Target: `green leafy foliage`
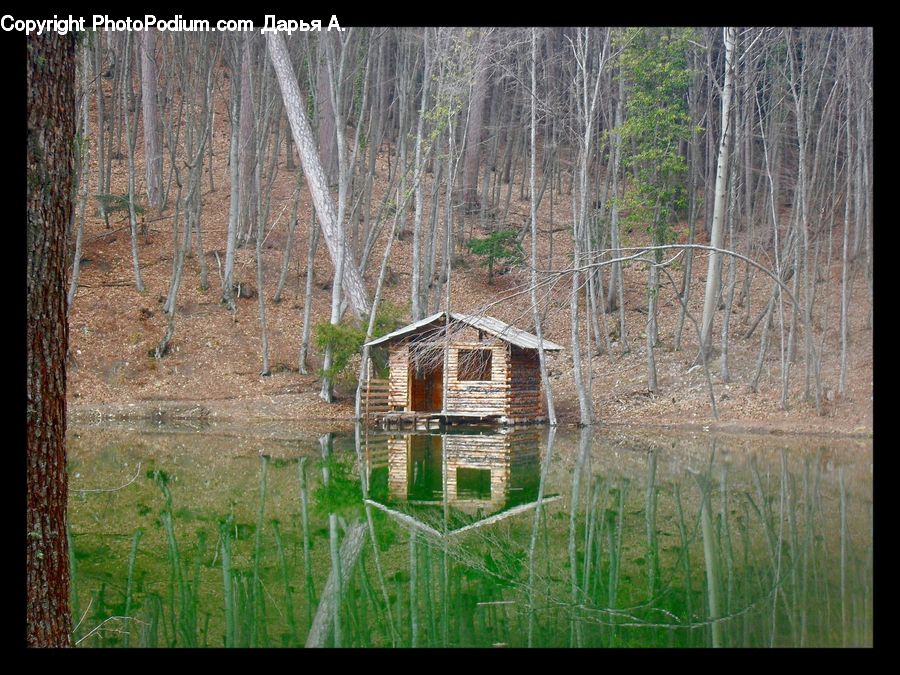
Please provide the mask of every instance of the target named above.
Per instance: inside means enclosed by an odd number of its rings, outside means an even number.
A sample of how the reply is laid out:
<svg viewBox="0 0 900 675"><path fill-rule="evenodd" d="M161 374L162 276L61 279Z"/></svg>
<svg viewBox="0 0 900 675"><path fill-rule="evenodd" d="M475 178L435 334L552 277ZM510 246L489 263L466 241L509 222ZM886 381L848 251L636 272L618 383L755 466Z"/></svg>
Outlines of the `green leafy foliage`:
<svg viewBox="0 0 900 675"><path fill-rule="evenodd" d="M489 273L488 284L492 283L494 272L494 267L499 261L511 265L519 265L524 258L524 251L518 239L518 232L513 229L505 229L496 231L483 238L472 238L467 242L467 246L472 253L483 258L481 265L488 267Z"/></svg>
<svg viewBox="0 0 900 675"><path fill-rule="evenodd" d="M621 74L629 85L625 120L620 129L624 142L626 166L634 171L635 178L624 199L625 219L632 224L645 224L656 245L666 243L672 238L669 222L674 213L685 208L687 192L684 179L687 169L685 159L679 150L680 143L689 139L692 129L686 94L692 73L687 60L692 34L691 29L663 29L639 28L626 31L622 39Z"/></svg>
<svg viewBox="0 0 900 675"><path fill-rule="evenodd" d="M324 352L330 345L332 349L332 363L330 368L322 370L322 375L330 379L335 379L344 371L351 357L358 352L365 339L365 331L354 323L346 321L336 324L332 324L328 321L321 321L314 326L316 344L318 348Z"/></svg>
<svg viewBox="0 0 900 675"><path fill-rule="evenodd" d="M325 319L314 326L315 341L318 348L324 352L330 344L332 348L332 364L330 368L321 370L321 375L333 380L343 375L352 357L361 350L366 338L366 329L349 319L333 325ZM379 305L373 329L373 339L391 332L403 324L404 317L407 313L407 309L384 299ZM368 326L368 321L364 320L362 325Z"/></svg>

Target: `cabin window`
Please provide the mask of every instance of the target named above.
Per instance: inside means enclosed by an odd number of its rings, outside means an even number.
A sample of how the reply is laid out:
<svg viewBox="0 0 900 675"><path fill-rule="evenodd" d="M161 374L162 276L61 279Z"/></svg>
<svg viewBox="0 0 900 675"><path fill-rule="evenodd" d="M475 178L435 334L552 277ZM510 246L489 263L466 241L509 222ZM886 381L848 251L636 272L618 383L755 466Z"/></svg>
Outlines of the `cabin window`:
<svg viewBox="0 0 900 675"><path fill-rule="evenodd" d="M492 372L492 350L486 349L460 349L458 352L458 364L457 381L490 381Z"/></svg>
<svg viewBox="0 0 900 675"><path fill-rule="evenodd" d="M457 496L462 499L491 500L491 470L487 469L465 468L459 467L456 472L457 486Z"/></svg>

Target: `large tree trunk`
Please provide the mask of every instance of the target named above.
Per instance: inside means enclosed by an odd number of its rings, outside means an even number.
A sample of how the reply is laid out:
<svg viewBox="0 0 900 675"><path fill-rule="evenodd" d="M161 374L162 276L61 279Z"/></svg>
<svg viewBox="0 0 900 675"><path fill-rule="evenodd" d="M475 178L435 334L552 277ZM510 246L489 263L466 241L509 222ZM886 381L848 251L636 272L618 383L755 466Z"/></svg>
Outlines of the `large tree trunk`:
<svg viewBox="0 0 900 675"><path fill-rule="evenodd" d="M727 187L727 172L729 164L728 152L731 133L730 115L732 92L732 71L734 59L735 28L726 28L724 38L726 54L724 91L722 97L721 122L721 131L718 155L712 225L709 245L721 249L724 235L723 220L725 216L725 195ZM719 293L721 265L721 253L712 250L709 257L702 321L701 349L706 350L710 345L714 314Z"/></svg>
<svg viewBox="0 0 900 675"><path fill-rule="evenodd" d="M232 68L230 109L231 113L231 132L229 158L230 200L227 230L225 269L222 279L222 302L226 304L231 311L235 312L234 277L235 250L239 220L240 203L239 198L239 172L238 168L239 156L239 130L241 86L237 68ZM233 44L231 55L235 62L237 61L237 47Z"/></svg>
<svg viewBox="0 0 900 675"><path fill-rule="evenodd" d="M67 483L65 434L66 428L66 377L64 361L68 345L68 326L66 318L66 229L71 218L75 123L75 36L50 33L27 38L27 161L26 244L27 257L26 456L26 644L40 647L71 646L71 619L69 607L69 563L66 532Z"/></svg>
<svg viewBox="0 0 900 675"><path fill-rule="evenodd" d="M311 331L311 323L312 289L314 277L314 265L319 236L321 229L316 223L314 209L312 214L312 221L309 226L307 266L303 310L303 326L298 365L299 374L308 374L307 361Z"/></svg>
<svg viewBox="0 0 900 675"><path fill-rule="evenodd" d="M328 186L337 184L338 170L335 115L330 94L331 84L329 72L326 66L325 47L323 40L328 38L323 37L319 42L318 66L316 79L317 85L316 108L316 115L318 123L318 147Z"/></svg>
<svg viewBox="0 0 900 675"><path fill-rule="evenodd" d="M340 262L345 237L342 224L338 221L333 200L328 191L326 177L316 149L316 145L304 111L304 105L283 38L280 34L267 33L268 51L278 78L293 136L299 152L302 165L335 270ZM359 319L368 312L368 300L362 277L350 254L344 262L342 286L354 316Z"/></svg>
<svg viewBox="0 0 900 675"><path fill-rule="evenodd" d="M244 246L256 232L256 195L254 177L257 165L255 124L257 112L254 108L254 91L251 34L247 33L244 37L241 58L241 85L239 132L238 188L239 217L237 246Z"/></svg>
<svg viewBox="0 0 900 675"><path fill-rule="evenodd" d="M140 271L138 245L137 219L135 205L135 165L136 121L132 124L129 108L134 105L132 83L132 66L131 34L127 34L125 44L124 71L122 91L123 110L128 154L128 205L130 225L132 258L136 287L141 294L145 290Z"/></svg>
<svg viewBox="0 0 900 675"><path fill-rule="evenodd" d="M142 105L146 175L148 200L150 205L155 208L162 208L162 180L163 160L161 146L161 134L157 93L157 71L155 55L156 41L156 31L151 29L141 35L141 71Z"/></svg>

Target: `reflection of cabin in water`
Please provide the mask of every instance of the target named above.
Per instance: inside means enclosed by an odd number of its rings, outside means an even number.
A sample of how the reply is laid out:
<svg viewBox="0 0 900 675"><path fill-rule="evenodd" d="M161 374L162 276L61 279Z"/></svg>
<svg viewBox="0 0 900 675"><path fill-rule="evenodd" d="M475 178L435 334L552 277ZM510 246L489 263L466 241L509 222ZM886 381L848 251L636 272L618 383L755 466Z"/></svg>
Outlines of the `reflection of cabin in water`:
<svg viewBox="0 0 900 675"><path fill-rule="evenodd" d="M408 423L488 421L509 424L543 421L546 413L540 375L537 337L491 317L450 313L442 311L368 343L371 349L387 347L389 375L386 381L369 377L367 389L367 410L386 426ZM543 339L544 352L559 352L563 347Z"/></svg>
<svg viewBox="0 0 900 675"><path fill-rule="evenodd" d="M446 500L453 506L464 511L481 510L491 512L533 500L536 496L540 476L539 433L535 430L503 434L474 435L470 434L410 434L390 436L387 441L388 495L391 500L422 504L442 504L446 485Z"/></svg>

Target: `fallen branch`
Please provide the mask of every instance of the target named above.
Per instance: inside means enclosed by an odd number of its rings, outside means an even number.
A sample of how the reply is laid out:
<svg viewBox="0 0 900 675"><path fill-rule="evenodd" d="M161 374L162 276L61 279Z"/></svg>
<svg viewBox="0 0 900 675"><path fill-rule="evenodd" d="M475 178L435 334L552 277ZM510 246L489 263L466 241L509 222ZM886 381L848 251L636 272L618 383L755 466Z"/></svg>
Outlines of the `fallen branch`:
<svg viewBox="0 0 900 675"><path fill-rule="evenodd" d="M74 492L85 493L115 492L123 489L134 482L140 474L141 462L139 462L136 469L134 476L124 484L119 487L115 488L82 489L75 489Z"/></svg>

